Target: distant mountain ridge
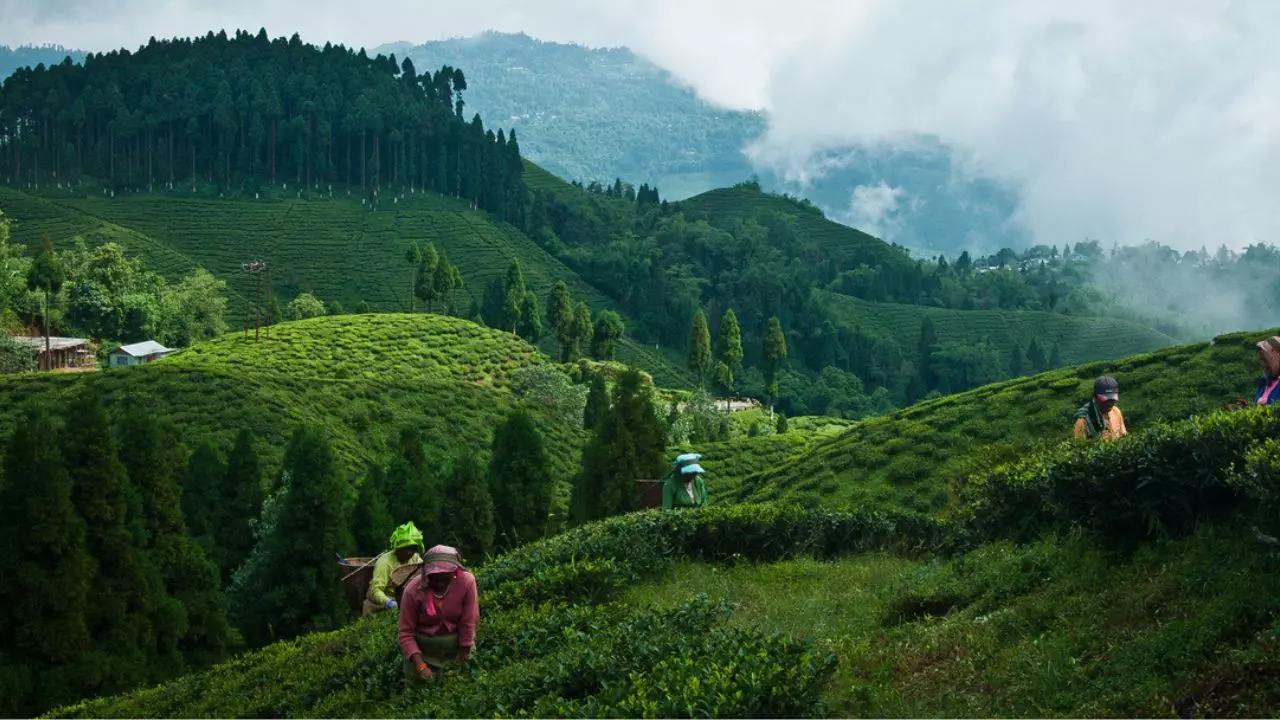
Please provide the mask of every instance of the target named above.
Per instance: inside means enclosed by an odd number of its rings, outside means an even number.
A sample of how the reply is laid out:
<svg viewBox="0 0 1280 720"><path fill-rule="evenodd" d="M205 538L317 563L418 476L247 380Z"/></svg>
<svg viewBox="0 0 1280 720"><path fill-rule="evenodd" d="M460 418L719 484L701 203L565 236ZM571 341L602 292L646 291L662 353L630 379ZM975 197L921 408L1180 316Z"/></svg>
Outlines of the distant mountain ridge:
<svg viewBox="0 0 1280 720"><path fill-rule="evenodd" d="M808 197L832 219L911 249L916 256L944 253L953 257L964 249L978 255L1028 245L1028 236L1011 222L1018 200L1012 189L958 173L949 149L924 137L913 148L853 147L833 149L814 159L803 182L788 178L786 170L753 163L744 151L767 130L767 114L722 109L702 99L659 66L626 48L592 49L583 46L540 41L526 35L490 32L471 37L435 41L416 46L405 42L380 45L374 52L412 58L414 65L432 67L449 64L463 69L476 88L466 92L468 111L517 129L523 155L554 173L571 180L611 182L616 176L635 184L657 184L664 198L681 199L757 176L764 189Z"/></svg>

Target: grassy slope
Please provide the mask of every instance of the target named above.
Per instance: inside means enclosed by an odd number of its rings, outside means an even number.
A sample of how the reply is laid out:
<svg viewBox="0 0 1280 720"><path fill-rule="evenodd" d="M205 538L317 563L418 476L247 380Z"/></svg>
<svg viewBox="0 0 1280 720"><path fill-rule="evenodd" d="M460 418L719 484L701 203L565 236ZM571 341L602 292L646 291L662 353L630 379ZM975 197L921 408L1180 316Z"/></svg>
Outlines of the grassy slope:
<svg viewBox="0 0 1280 720"><path fill-rule="evenodd" d="M932 319L939 342L973 342L987 337L1000 353L1004 366L1008 366L1013 344L1017 341L1025 349L1034 337L1048 356L1052 344L1058 343L1064 365L1073 365L1098 360L1142 353L1177 344L1176 339L1158 331L1130 321L1110 318L1070 316L1055 313L1026 311L979 310L965 311L914 305L872 302L833 292L818 291L818 298L843 324L851 328L857 326L874 334L892 336L903 352L915 359L922 321L927 317Z"/></svg>
<svg viewBox="0 0 1280 720"><path fill-rule="evenodd" d="M825 562L806 559L727 567L687 562L660 583L633 589L629 600L640 606L662 604L700 591L738 605L731 624L785 632L837 653L842 660L826 693L828 711L836 717L999 717L1003 716L1152 717L1178 715L1272 716L1280 699L1274 680L1280 667L1268 649L1280 638L1280 555L1259 551L1247 530L1209 526L1191 538L1160 541L1129 556L1112 556L1084 540L1043 540L1023 547L1002 541L951 560L919 560L878 554Z"/></svg>
<svg viewBox="0 0 1280 720"><path fill-rule="evenodd" d="M91 243L114 241L145 259L148 265L171 279L200 265L228 282L232 327L238 327L253 292L239 264L260 257L272 263L272 291L286 301L299 292L312 291L323 300L340 300L349 311L361 298L381 312L407 312L411 270L403 258L411 241L435 243L462 272L466 285L455 300L464 313L495 277L503 277L512 258L519 259L528 286L544 300L555 281L566 280L575 299L585 299L595 310L612 306L605 296L510 225L493 222L487 214L470 210L464 201L428 194L412 195L393 205L385 199L376 213L345 197L332 199L228 200L183 197L182 193L132 195L113 198L47 195L42 198L0 187L0 209L14 219L13 240L35 247L47 233L56 246L67 246L75 235L82 235ZM647 369L663 385L686 386L689 374L649 348L625 339L619 349L620 359Z"/></svg>
<svg viewBox="0 0 1280 720"><path fill-rule="evenodd" d="M729 469L715 494L728 500L763 500L784 499L829 503L886 503L923 510L937 509L948 503L948 481L988 458L1006 458L1070 437L1071 414L1090 394L1092 381L1098 374L1113 373L1121 384L1121 406L1131 432L1150 422L1205 413L1241 396L1251 397L1256 365L1251 343L1275 331L1225 335L1212 342L1180 346L1115 361L1098 362L990 385L975 390L920 403L890 415L862 421L836 437L809 441L812 447L792 447L803 440L737 440L717 449L724 465L745 466L748 470Z"/></svg>
<svg viewBox="0 0 1280 720"><path fill-rule="evenodd" d="M376 314L326 317L278 325L257 345L237 331L147 365L79 375L33 374L0 376L0 437L7 437L25 399L47 403L87 383L103 390L113 408L150 407L183 430L186 437L213 436L227 449L239 428L252 427L274 468L292 429L301 421L324 424L333 437L339 455L351 471L362 471L367 460L384 458L401 428L412 423L425 430L437 460L454 447L465 446L486 454L494 427L515 399L507 387L508 374L519 366L546 361L534 348L510 336L464 320L431 315ZM536 408L557 476L569 477L577 462L581 438L579 429L563 427Z"/></svg>

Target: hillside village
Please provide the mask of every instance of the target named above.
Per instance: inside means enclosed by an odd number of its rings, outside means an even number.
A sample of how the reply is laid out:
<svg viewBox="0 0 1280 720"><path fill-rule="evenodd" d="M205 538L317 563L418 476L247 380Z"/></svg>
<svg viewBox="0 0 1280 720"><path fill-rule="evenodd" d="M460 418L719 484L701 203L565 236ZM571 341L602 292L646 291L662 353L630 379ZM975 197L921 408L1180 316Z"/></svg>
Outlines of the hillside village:
<svg viewBox="0 0 1280 720"><path fill-rule="evenodd" d="M469 112L466 68L416 66L412 58L238 29L14 70L0 90L0 541L0 715L76 717L689 716L1269 716L1280 706L1277 470L1280 466L1280 328L1209 326L1162 295L1144 309L1098 283L1095 270L1179 273L1180 282L1232 283L1258 318L1271 317L1280 253L1270 246L1179 253L1155 244L1105 250L1099 241L924 258L829 218L806 199L764 191L754 179L676 200L646 181L561 179L521 154L523 135Z"/></svg>

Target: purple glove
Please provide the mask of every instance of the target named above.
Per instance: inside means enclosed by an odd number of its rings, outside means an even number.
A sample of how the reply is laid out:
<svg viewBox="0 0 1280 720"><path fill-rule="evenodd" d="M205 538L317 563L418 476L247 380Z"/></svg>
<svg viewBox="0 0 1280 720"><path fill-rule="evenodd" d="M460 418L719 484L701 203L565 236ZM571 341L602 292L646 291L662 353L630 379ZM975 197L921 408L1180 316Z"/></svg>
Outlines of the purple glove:
<svg viewBox="0 0 1280 720"><path fill-rule="evenodd" d="M385 608L388 610L394 609L398 606L396 600L392 598L388 598L385 603Z"/></svg>

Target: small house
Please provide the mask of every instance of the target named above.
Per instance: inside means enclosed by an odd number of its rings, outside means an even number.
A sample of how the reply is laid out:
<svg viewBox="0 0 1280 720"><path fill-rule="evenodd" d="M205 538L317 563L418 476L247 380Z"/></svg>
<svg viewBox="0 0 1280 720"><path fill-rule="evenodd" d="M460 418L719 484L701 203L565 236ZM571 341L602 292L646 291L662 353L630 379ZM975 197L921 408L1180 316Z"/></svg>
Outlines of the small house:
<svg viewBox="0 0 1280 720"><path fill-rule="evenodd" d="M122 346L110 352L109 367L119 367L144 364L169 354L174 351L156 342L151 340Z"/></svg>
<svg viewBox="0 0 1280 720"><path fill-rule="evenodd" d="M92 369L94 365L94 353L87 339L81 338L50 336L46 347L46 338L42 336L36 337L19 336L12 339L33 349L37 355L37 365L39 370L71 370Z"/></svg>

